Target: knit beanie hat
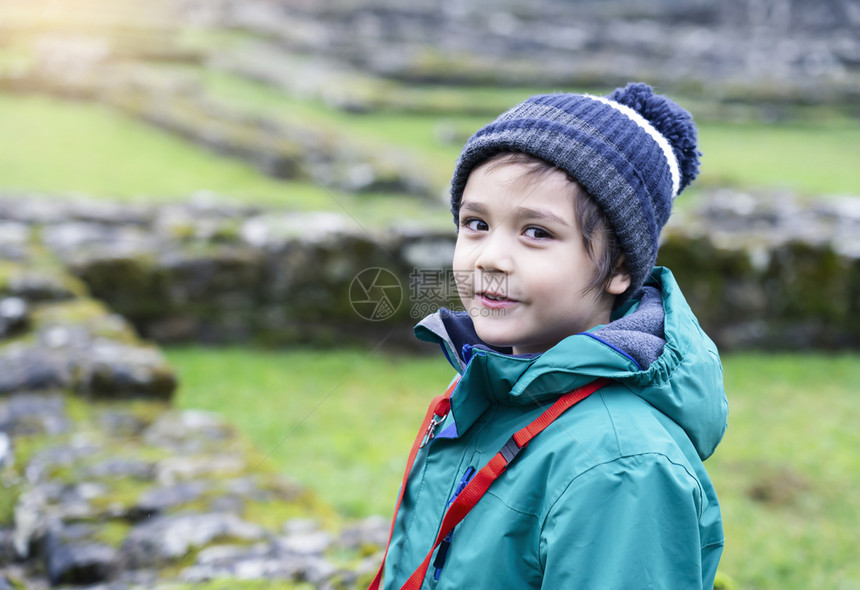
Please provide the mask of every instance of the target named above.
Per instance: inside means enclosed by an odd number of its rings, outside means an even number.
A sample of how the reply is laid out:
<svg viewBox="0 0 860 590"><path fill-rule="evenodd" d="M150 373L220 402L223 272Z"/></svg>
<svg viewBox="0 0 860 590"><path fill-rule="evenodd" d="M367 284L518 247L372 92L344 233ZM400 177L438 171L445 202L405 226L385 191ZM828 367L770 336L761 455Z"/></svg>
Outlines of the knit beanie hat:
<svg viewBox="0 0 860 590"><path fill-rule="evenodd" d="M521 152L540 159L566 172L582 186L604 212L619 241L632 282L622 299L635 295L648 276L656 260L659 235L669 216L674 199L697 176L700 154L697 149L697 132L690 114L668 98L654 93L650 85L631 83L605 97L563 93L534 96L504 113L469 139L456 165L451 188L451 207L456 223L464 189L470 173L483 162L502 152Z"/></svg>

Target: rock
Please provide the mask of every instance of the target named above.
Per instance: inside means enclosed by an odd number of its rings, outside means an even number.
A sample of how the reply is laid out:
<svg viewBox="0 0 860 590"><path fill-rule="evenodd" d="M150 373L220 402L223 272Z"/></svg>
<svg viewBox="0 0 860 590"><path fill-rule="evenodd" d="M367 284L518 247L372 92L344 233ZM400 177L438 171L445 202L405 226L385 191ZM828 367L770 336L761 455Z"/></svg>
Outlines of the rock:
<svg viewBox="0 0 860 590"><path fill-rule="evenodd" d="M9 294L29 302L60 301L71 299L78 296L82 290L80 283L68 276L38 272L28 270L13 274L6 280L6 290Z"/></svg>
<svg viewBox="0 0 860 590"><path fill-rule="evenodd" d="M289 244L298 241L314 243L336 240L338 236L356 233L357 227L346 217L338 213L320 212L306 213L262 214L246 220L241 226L240 233L243 240L252 247L269 251L279 251ZM308 236L307 227L313 227L314 231Z"/></svg>
<svg viewBox="0 0 860 590"><path fill-rule="evenodd" d="M155 465L153 462L136 459L129 459L114 457L106 459L95 464L85 470L84 476L89 478L106 479L111 479L132 478L145 481L154 479L155 473Z"/></svg>
<svg viewBox="0 0 860 590"><path fill-rule="evenodd" d="M0 259L4 259L10 261L22 261L26 259L28 255L28 242L30 238L31 227L28 224L15 221L0 221Z"/></svg>
<svg viewBox="0 0 860 590"><path fill-rule="evenodd" d="M166 399L171 396L176 386L176 377L159 350L146 346L132 345L106 340L93 340L91 332L82 327L55 326L41 331L39 335L44 346L21 346L0 348L0 393L71 388L82 393L98 397L122 397L145 396Z"/></svg>
<svg viewBox="0 0 860 590"><path fill-rule="evenodd" d="M68 527L60 531L49 533L45 549L45 560L48 577L52 584L65 584L82 585L95 584L108 580L116 574L118 566L118 554L117 550L104 544L88 541L87 537L93 533L92 527L86 527L82 530L75 530L76 527Z"/></svg>
<svg viewBox="0 0 860 590"><path fill-rule="evenodd" d="M89 457L101 449L98 445L83 439L74 439L67 443L48 447L35 453L26 467L25 473L28 481L35 484L43 481L49 476L50 472L58 468L71 466L80 460Z"/></svg>
<svg viewBox="0 0 860 590"><path fill-rule="evenodd" d="M125 397L142 396L161 399L169 399L177 386L176 377L159 350L153 347L146 347L138 345L128 345L110 341L94 341L87 350L88 354L78 356L76 364L76 379L74 387L79 391L98 397Z"/></svg>
<svg viewBox="0 0 860 590"><path fill-rule="evenodd" d="M70 384L72 376L68 366L61 355L38 348L22 346L0 348L0 394L9 392L27 390L31 391L57 389L66 387Z"/></svg>
<svg viewBox="0 0 860 590"><path fill-rule="evenodd" d="M148 227L153 224L156 213L156 209L152 205L139 203L122 203L103 200L96 200L78 197L65 204L67 212L63 219L82 222L95 223L107 226L115 226Z"/></svg>
<svg viewBox="0 0 860 590"><path fill-rule="evenodd" d="M164 304L167 294L156 269L156 256L157 250L154 246L131 251L120 251L120 245L105 238L95 247L73 247L66 251L66 263L70 272L86 284L89 291L94 296L107 301L113 310L134 322L137 317L150 313L156 306L153 301Z"/></svg>
<svg viewBox="0 0 860 590"><path fill-rule="evenodd" d="M19 297L5 297L0 300L0 340L7 338L23 331L27 326L29 314L28 304L25 300Z"/></svg>
<svg viewBox="0 0 860 590"><path fill-rule="evenodd" d="M44 537L51 528L59 527L59 519L48 510L50 498L58 493L58 485L44 485L34 487L20 495L14 508L14 521L15 525L13 541L17 555L21 558L27 558L31 553L32 548Z"/></svg>
<svg viewBox="0 0 860 590"><path fill-rule="evenodd" d="M104 245L110 245L109 255L115 258L138 256L154 251L157 245L155 236L141 228L134 226L116 226L108 224L91 222L65 222L42 227L42 238L46 246L56 255L66 261L73 262L76 256L90 251L103 252L107 255L104 249Z"/></svg>
<svg viewBox="0 0 860 590"><path fill-rule="evenodd" d="M13 465L15 461L11 438L9 436L6 432L0 430L0 470Z"/></svg>
<svg viewBox="0 0 860 590"><path fill-rule="evenodd" d="M209 514L187 514L155 517L134 527L129 534L121 550L125 562L129 567L136 568L162 565L180 558L193 549L200 548L218 538L229 538L249 540L260 540L264 535L263 530L257 526L244 521L232 514L207 513Z"/></svg>
<svg viewBox="0 0 860 590"><path fill-rule="evenodd" d="M233 513L239 515L245 510L246 503L246 499L239 496L225 495L218 495L209 501L208 506L208 511L222 513Z"/></svg>
<svg viewBox="0 0 860 590"><path fill-rule="evenodd" d="M426 234L405 239L400 254L409 269L419 269L438 270L444 272L450 267L453 256L456 239L456 235L452 232L448 234L435 236Z"/></svg>
<svg viewBox="0 0 860 590"><path fill-rule="evenodd" d="M201 497L207 490L209 486L201 481L180 482L171 486L150 488L141 495L127 514L128 518L138 521L160 514L169 509L174 508L193 501Z"/></svg>
<svg viewBox="0 0 860 590"><path fill-rule="evenodd" d="M214 546L201 551L195 565L183 571L180 578L192 582L198 582L221 578L230 578L248 580L257 579L305 581L318 585L338 571L336 567L320 555L299 555L285 552L275 544L258 544L251 547L233 546Z"/></svg>
<svg viewBox="0 0 860 590"><path fill-rule="evenodd" d="M301 571L301 578L312 584L321 585L328 579L339 573L338 568L329 561L319 556L311 556L297 557L288 555L281 558L289 564Z"/></svg>
<svg viewBox="0 0 860 590"><path fill-rule="evenodd" d="M358 550L368 546L384 549L388 541L390 529L390 521L380 516L370 516L360 521L346 525L340 532L337 542L338 545L345 548Z"/></svg>
<svg viewBox="0 0 860 590"><path fill-rule="evenodd" d="M217 449L233 437L233 430L218 415L211 412L196 410L166 412L150 425L143 434L143 439L146 443L159 448L167 449L177 454L193 454L198 452Z"/></svg>
<svg viewBox="0 0 860 590"><path fill-rule="evenodd" d="M26 226L37 224L59 223L68 219L68 212L62 200L41 198L37 195L25 193L13 193L0 199L0 218Z"/></svg>
<svg viewBox="0 0 860 590"><path fill-rule="evenodd" d="M271 546L267 543L257 543L251 546L245 545L235 545L221 544L208 547L200 551L197 556L195 563L199 565L211 565L224 562L237 560L237 558L245 559L252 558L263 558L268 556L271 552Z"/></svg>
<svg viewBox="0 0 860 590"><path fill-rule="evenodd" d="M131 326L120 316L109 313L101 303L76 295L73 299L38 301L29 313L28 305L22 298L10 297L0 300L0 331L9 336L11 330L26 330L20 338L0 348L0 393L71 388L83 394L99 397L122 397L147 396L162 399L169 398L176 386L176 377L159 350L140 341Z"/></svg>
<svg viewBox="0 0 860 590"><path fill-rule="evenodd" d="M239 473L246 467L246 462L242 456L235 454L211 454L192 457L170 457L159 462L156 471L156 480L163 485L171 485L178 481L214 475L227 476Z"/></svg>
<svg viewBox="0 0 860 590"><path fill-rule="evenodd" d="M18 554L15 548L14 535L14 529L4 526L0 528L0 564L8 565L18 560ZM2 576L2 572L0 572L0 576Z"/></svg>
<svg viewBox="0 0 860 590"><path fill-rule="evenodd" d="M300 535L318 532L320 529L320 523L314 519L304 518L294 518L285 522L282 527L284 533L288 535Z"/></svg>
<svg viewBox="0 0 860 590"><path fill-rule="evenodd" d="M58 514L67 521L97 517L99 513L92 506L91 501L95 499L105 497L110 489L105 484L83 480L79 480L75 483L64 485L57 501L56 509Z"/></svg>
<svg viewBox="0 0 860 590"><path fill-rule="evenodd" d="M254 291L260 283L263 258L260 252L250 249L231 246L222 246L207 252L181 251L165 252L159 257L156 272L160 273L167 286L166 294L171 305L178 306L206 299L217 305L219 301L227 301L232 305L248 307L252 305Z"/></svg>
<svg viewBox="0 0 860 590"><path fill-rule="evenodd" d="M0 399L0 429L12 437L36 434L44 434L55 435L66 431L69 427L65 401L62 394L14 393Z"/></svg>
<svg viewBox="0 0 860 590"><path fill-rule="evenodd" d="M333 544L333 540L330 534L324 531L309 531L311 532L294 533L278 539L279 548L288 553L296 555L321 555Z"/></svg>
<svg viewBox="0 0 860 590"><path fill-rule="evenodd" d="M131 438L139 436L149 426L150 422L143 418L136 415L128 409L108 409L100 414L99 420L100 424L111 437L118 438Z"/></svg>
<svg viewBox="0 0 860 590"><path fill-rule="evenodd" d="M260 213L258 208L246 205L240 201L202 191L190 195L189 203L169 204L157 209L152 230L165 241L195 242L238 243L238 228L244 219Z"/></svg>

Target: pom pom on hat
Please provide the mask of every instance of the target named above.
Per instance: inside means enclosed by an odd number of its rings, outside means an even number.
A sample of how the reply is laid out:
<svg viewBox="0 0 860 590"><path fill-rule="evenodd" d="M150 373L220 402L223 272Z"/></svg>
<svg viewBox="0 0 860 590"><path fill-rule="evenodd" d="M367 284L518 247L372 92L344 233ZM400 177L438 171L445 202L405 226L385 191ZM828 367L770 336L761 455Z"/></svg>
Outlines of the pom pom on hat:
<svg viewBox="0 0 860 590"><path fill-rule="evenodd" d="M464 189L471 171L485 161L503 152L520 152L542 160L564 171L577 181L602 209L621 246L631 278L631 286L620 298L625 299L636 294L650 273L656 260L659 234L669 217L674 199L697 176L699 163L696 128L689 113L666 97L656 94L647 84L631 83L605 97L564 93L534 96L514 107L474 134L467 142L456 165L451 185L451 208L456 223Z"/></svg>
<svg viewBox="0 0 860 590"><path fill-rule="evenodd" d="M609 99L632 108L652 124L656 130L668 140L673 149L679 165L681 176L679 192L688 186L698 175L700 153L697 148L697 131L692 116L677 104L660 95L654 93L651 87L643 83L630 83L626 86L615 90L608 97Z"/></svg>

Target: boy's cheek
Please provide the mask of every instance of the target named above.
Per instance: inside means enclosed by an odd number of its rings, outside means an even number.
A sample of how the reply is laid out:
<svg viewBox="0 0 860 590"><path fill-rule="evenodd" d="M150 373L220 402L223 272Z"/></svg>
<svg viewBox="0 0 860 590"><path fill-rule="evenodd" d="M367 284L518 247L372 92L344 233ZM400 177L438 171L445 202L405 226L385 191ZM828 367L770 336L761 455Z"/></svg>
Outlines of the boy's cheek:
<svg viewBox="0 0 860 590"><path fill-rule="evenodd" d="M455 259L454 269L452 272L455 285L456 288L460 297L473 297L475 292L474 272L470 270L457 270L458 266Z"/></svg>

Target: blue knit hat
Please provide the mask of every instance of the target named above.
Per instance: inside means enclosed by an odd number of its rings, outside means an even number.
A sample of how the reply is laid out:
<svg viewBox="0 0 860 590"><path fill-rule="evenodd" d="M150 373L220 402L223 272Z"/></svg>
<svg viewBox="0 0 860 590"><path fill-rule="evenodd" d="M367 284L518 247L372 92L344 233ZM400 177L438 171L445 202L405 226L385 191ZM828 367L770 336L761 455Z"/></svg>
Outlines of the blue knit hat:
<svg viewBox="0 0 860 590"><path fill-rule="evenodd" d="M604 212L620 243L631 278L631 286L622 297L626 298L635 294L647 278L656 260L659 235L669 216L674 199L697 176L700 154L697 149L697 132L690 113L665 97L654 93L650 86L640 83L631 83L605 97L565 93L534 96L503 114L468 140L456 165L451 188L451 206L456 222L466 182L472 170L483 162L502 152L521 152L540 159L566 172L582 186Z"/></svg>

